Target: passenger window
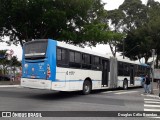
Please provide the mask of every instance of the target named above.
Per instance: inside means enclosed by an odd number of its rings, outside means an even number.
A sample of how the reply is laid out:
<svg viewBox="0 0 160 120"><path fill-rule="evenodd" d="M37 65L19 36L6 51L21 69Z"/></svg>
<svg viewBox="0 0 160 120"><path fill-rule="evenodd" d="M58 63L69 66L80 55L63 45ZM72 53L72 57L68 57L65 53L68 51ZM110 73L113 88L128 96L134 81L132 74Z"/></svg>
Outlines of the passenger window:
<svg viewBox="0 0 160 120"><path fill-rule="evenodd" d="M58 48L57 51L57 60L62 60L61 53L61 49Z"/></svg>
<svg viewBox="0 0 160 120"><path fill-rule="evenodd" d="M67 50L62 48L57 48L57 66L63 66L61 67L65 66L63 67L68 66L68 60L66 56L67 56Z"/></svg>
<svg viewBox="0 0 160 120"><path fill-rule="evenodd" d="M80 63L81 61L81 54L77 52L75 52L75 63Z"/></svg>
<svg viewBox="0 0 160 120"><path fill-rule="evenodd" d="M74 57L74 52L70 51L70 62L74 62L74 61L75 55Z"/></svg>

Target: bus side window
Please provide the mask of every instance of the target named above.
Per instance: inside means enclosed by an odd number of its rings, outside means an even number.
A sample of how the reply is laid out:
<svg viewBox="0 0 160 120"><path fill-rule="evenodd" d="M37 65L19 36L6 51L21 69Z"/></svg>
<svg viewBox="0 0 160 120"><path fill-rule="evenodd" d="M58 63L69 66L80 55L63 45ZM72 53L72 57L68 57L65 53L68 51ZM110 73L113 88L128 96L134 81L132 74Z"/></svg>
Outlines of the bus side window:
<svg viewBox="0 0 160 120"><path fill-rule="evenodd" d="M69 66L75 68L80 68L81 66L81 53L80 52L70 51L69 52Z"/></svg>
<svg viewBox="0 0 160 120"><path fill-rule="evenodd" d="M57 48L57 59L58 61L62 60L61 51L61 49Z"/></svg>
<svg viewBox="0 0 160 120"><path fill-rule="evenodd" d="M101 59L99 57L95 56L93 56L92 59L93 59L92 62L92 69L96 70L100 70L101 68Z"/></svg>
<svg viewBox="0 0 160 120"><path fill-rule="evenodd" d="M126 63L125 62L123 67L124 73L123 71L124 76L130 76L130 64Z"/></svg>
<svg viewBox="0 0 160 120"><path fill-rule="evenodd" d="M85 54L83 52L82 57L82 68L87 69L91 69L91 55Z"/></svg>
<svg viewBox="0 0 160 120"><path fill-rule="evenodd" d="M69 62L74 62L74 58L75 58L74 52L70 51L69 54L69 59L70 57Z"/></svg>
<svg viewBox="0 0 160 120"><path fill-rule="evenodd" d="M59 66L63 67L68 66L68 60L66 56L67 56L67 50L62 48L57 48L57 66Z"/></svg>
<svg viewBox="0 0 160 120"><path fill-rule="evenodd" d="M118 62L118 76L123 76L124 75L123 72L124 68L123 70L124 66L123 68L123 62Z"/></svg>

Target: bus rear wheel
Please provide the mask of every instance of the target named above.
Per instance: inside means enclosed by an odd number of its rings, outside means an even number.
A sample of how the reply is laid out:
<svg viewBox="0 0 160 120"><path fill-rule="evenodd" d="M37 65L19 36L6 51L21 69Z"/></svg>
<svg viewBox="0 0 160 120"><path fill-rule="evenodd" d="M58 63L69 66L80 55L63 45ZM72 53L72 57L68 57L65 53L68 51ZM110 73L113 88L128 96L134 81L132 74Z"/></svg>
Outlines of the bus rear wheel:
<svg viewBox="0 0 160 120"><path fill-rule="evenodd" d="M83 88L82 93L85 95L89 94L91 92L92 88L91 82L89 80L85 80L83 84Z"/></svg>

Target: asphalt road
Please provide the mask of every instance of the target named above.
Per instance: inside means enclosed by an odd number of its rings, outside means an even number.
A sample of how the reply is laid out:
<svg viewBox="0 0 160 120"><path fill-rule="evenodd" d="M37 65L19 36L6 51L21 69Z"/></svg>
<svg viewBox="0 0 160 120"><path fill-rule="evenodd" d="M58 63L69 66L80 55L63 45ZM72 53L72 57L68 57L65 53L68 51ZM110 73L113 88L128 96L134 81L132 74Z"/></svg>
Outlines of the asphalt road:
<svg viewBox="0 0 160 120"><path fill-rule="evenodd" d="M60 92L45 90L31 89L27 88L15 87L7 87L5 88L0 88L0 111L62 111L62 112L59 113L63 116L56 118L55 116L54 119L68 119L70 120L75 119L79 119L79 118L82 113L76 113L80 116L78 117L64 117L62 113L67 114L71 114L72 111L84 111L82 112L89 111L96 111L89 117L83 117L82 116L83 120L90 120L107 119L111 120L120 119L124 120L125 119L129 119L133 120L133 118L115 117L114 119L114 116L109 118L101 117L100 116L96 117L95 116L99 114L98 111L113 111L117 111L121 113L120 111L146 111L157 104L160 105L159 99L153 96L143 95L143 88L133 88L126 91L127 90L108 90L94 91L89 95L81 95L80 92ZM0 118L0 120L8 120L13 119L17 120L22 118ZM135 119L152 119L150 118L146 118L136 117ZM37 118L37 120L42 119L52 119L54 118ZM155 103L151 102L148 100L155 101L157 102ZM156 106L153 110L153 111L157 110ZM109 114L111 113L106 113L104 112L104 114ZM159 106L158 110L160 110ZM64 111L68 111L66 113Z"/></svg>

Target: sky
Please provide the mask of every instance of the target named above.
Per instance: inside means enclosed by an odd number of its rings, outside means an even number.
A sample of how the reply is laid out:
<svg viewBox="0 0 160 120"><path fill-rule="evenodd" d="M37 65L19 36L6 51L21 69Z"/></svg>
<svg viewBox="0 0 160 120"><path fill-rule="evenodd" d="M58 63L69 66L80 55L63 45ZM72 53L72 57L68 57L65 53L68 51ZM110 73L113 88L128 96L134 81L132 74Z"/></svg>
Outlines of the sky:
<svg viewBox="0 0 160 120"><path fill-rule="evenodd" d="M120 5L125 1L123 0L101 0L105 3L107 3L105 7L105 9L109 10L118 9L119 5ZM141 0L143 4L146 4L148 0ZM160 1L160 0L154 0L156 1Z"/></svg>
<svg viewBox="0 0 160 120"><path fill-rule="evenodd" d="M17 56L20 61L22 58L22 49L20 45L16 46L15 45L7 46L7 44L5 43L1 43L0 41L0 50L5 50L3 49L11 50L11 48L14 52L13 56L14 55ZM112 56L111 51L108 45L104 45L100 44L95 47L91 47L93 48L86 47L86 49L88 49L94 51L98 53L105 54ZM102 0L105 4L106 2L105 8L106 10L110 10L117 9L119 6L120 5L125 1L123 0ZM145 4L146 4L147 0L142 0L142 3ZM156 0L154 1L159 1L160 3L160 0ZM6 40L10 38L5 38ZM118 55L120 55L119 53Z"/></svg>

